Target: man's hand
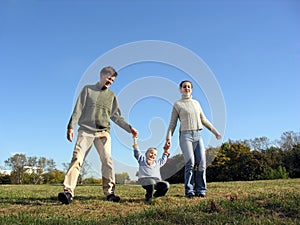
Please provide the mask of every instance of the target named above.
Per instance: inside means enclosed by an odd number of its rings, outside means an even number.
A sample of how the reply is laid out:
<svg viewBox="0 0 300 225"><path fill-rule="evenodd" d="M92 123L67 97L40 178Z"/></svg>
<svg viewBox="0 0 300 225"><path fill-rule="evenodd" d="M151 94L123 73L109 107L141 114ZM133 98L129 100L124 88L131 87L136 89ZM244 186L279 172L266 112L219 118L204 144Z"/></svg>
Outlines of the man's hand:
<svg viewBox="0 0 300 225"><path fill-rule="evenodd" d="M133 136L133 138L137 138L138 136L138 132L135 128L131 128L131 132Z"/></svg>
<svg viewBox="0 0 300 225"><path fill-rule="evenodd" d="M72 129L68 129L67 132L67 139L71 142L72 142L74 135L74 130Z"/></svg>

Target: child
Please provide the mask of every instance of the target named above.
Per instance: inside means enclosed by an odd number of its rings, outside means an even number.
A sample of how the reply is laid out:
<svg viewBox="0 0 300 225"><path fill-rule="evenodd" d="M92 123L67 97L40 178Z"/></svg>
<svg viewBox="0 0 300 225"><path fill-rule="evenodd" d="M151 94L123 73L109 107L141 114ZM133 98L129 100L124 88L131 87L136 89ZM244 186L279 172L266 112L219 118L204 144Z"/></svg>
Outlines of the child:
<svg viewBox="0 0 300 225"><path fill-rule="evenodd" d="M157 152L157 148L151 147L146 151L145 156L142 155L136 142L137 138L134 138L134 143L133 147L134 151L134 156L137 160L139 164L139 174L138 181L146 191L145 200L146 203L151 203L152 196L156 197L165 196L169 188L169 183L161 179L160 169L166 162L170 154L169 155L168 149L169 151L169 146L165 145L164 148L164 152L162 158L156 160ZM152 193L156 190L154 194Z"/></svg>

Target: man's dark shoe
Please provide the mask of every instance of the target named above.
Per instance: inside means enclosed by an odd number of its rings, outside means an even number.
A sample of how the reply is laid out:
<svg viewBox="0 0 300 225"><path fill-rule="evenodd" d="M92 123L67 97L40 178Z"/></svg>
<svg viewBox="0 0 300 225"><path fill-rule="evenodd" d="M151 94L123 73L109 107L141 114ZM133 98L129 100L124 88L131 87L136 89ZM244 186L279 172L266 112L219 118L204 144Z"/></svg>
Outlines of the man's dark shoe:
<svg viewBox="0 0 300 225"><path fill-rule="evenodd" d="M73 198L72 197L71 193L67 191L65 191L58 194L58 200L64 204L69 204L71 203Z"/></svg>
<svg viewBox="0 0 300 225"><path fill-rule="evenodd" d="M107 200L110 201L115 202L119 202L120 201L120 197L118 196L113 195L115 194L111 194L107 196Z"/></svg>

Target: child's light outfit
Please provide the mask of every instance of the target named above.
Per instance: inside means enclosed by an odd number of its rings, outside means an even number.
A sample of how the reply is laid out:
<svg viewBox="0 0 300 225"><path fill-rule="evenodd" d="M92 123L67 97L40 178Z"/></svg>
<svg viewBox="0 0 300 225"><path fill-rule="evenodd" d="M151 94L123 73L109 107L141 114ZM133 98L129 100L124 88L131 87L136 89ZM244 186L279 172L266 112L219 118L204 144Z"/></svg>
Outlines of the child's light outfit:
<svg viewBox="0 0 300 225"><path fill-rule="evenodd" d="M141 153L138 146L137 145L133 145L134 152L134 156L137 160L139 164L139 172L138 181L146 191L146 201L148 201L153 197L151 196L157 197L164 196L167 192L169 188L169 184L167 181L163 181L161 177L160 170L161 167L166 163L169 156L169 154L165 153L162 154L164 155L160 159L152 161L152 165L148 165L146 157ZM153 194L154 190L156 190L157 191Z"/></svg>

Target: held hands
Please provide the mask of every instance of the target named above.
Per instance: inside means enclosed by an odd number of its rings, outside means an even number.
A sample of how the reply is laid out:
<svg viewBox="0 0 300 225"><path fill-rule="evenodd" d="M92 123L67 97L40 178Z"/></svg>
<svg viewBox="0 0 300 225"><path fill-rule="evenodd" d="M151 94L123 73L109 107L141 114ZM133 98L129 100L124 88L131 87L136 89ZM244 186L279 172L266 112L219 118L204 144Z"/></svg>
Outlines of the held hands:
<svg viewBox="0 0 300 225"><path fill-rule="evenodd" d="M137 138L138 136L138 131L136 129L132 127L131 130L131 132L133 136L133 138Z"/></svg>
<svg viewBox="0 0 300 225"><path fill-rule="evenodd" d="M138 131L134 128L131 128L131 132L133 136L133 140L134 142L133 147L139 146L137 144L138 135Z"/></svg>
<svg viewBox="0 0 300 225"><path fill-rule="evenodd" d="M169 151L171 143L170 144L170 140L167 140L163 148L164 150L164 154L168 155L169 156L170 155Z"/></svg>
<svg viewBox="0 0 300 225"><path fill-rule="evenodd" d="M166 140L164 147L164 149L169 149L171 146L171 140L167 139L169 140Z"/></svg>

